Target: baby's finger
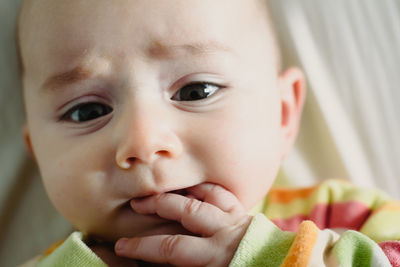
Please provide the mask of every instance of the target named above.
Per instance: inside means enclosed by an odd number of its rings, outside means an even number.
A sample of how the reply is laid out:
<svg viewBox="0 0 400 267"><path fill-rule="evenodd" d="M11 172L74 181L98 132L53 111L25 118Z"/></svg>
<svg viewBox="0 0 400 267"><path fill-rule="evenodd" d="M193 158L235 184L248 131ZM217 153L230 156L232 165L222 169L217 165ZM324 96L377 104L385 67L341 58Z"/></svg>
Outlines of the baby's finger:
<svg viewBox="0 0 400 267"><path fill-rule="evenodd" d="M116 254L123 257L155 263L168 263L177 266L205 266L215 257L216 249L213 247L210 239L181 235L158 235L139 238L121 238L116 244L115 248Z"/></svg>
<svg viewBox="0 0 400 267"><path fill-rule="evenodd" d="M215 184L207 183L203 183L205 184L200 184L187 189L187 193L191 194L197 198L202 200L215 206L226 212L244 211L243 207L237 198L231 192L220 186Z"/></svg>
<svg viewBox="0 0 400 267"><path fill-rule="evenodd" d="M131 203L132 208L137 212L143 214L156 214L165 219L177 221L186 229L193 233L202 235L203 236L211 236L220 229L231 223L231 219L229 214L224 212L211 204L194 199L185 197L181 195L170 193L166 193L139 200L132 200Z"/></svg>

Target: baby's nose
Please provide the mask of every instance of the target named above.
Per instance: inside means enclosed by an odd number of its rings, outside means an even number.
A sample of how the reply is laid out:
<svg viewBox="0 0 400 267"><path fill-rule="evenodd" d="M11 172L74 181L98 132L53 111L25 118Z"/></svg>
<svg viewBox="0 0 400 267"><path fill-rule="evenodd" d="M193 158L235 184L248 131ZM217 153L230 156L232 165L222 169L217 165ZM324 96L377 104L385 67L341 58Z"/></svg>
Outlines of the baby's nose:
<svg viewBox="0 0 400 267"><path fill-rule="evenodd" d="M118 136L118 143L116 155L116 162L121 168L126 169L138 162L144 163L150 165L156 160L161 157L172 158L176 158L180 156L183 149L181 141L177 135L171 122L171 120L167 119L167 114L148 110L138 112L127 119L120 122L122 126L117 128L121 129L121 131L116 133Z"/></svg>

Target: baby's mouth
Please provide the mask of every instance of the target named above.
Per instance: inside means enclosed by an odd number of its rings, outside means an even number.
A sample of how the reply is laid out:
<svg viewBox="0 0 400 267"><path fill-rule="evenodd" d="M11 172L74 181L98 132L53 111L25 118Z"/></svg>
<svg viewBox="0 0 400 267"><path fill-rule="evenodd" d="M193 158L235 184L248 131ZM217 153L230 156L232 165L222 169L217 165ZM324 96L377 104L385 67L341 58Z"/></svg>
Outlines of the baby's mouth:
<svg viewBox="0 0 400 267"><path fill-rule="evenodd" d="M138 201L146 199L151 197L157 195L157 193L151 193L149 194L144 194L141 196L132 198L127 201L122 205L122 209L127 210L132 210L130 202L133 200L134 201ZM196 197L189 193L186 187L181 189L173 190L162 193L160 194L174 194L183 196L189 198L196 198ZM157 215L147 215L150 216L158 217Z"/></svg>
<svg viewBox="0 0 400 267"><path fill-rule="evenodd" d="M183 189L176 190L170 191L166 193L176 194L184 196L188 196L190 195L187 190L186 188L184 189Z"/></svg>
<svg viewBox="0 0 400 267"><path fill-rule="evenodd" d="M170 220L163 218L157 214L139 214L133 209L131 205L131 201L140 201L158 195L157 193L153 194L145 194L142 196L133 198L128 201L124 204L123 208L127 212L139 217L133 217L139 219L146 225L143 230L136 234L136 236L158 235L173 234L177 234L194 235L194 234L185 229L180 223L174 220ZM164 192L159 194L173 194L182 196L188 198L196 198L189 192L188 188L184 188L180 189L174 190Z"/></svg>
<svg viewBox="0 0 400 267"><path fill-rule="evenodd" d="M194 196L188 192L187 188L182 188L184 189L180 189L168 191L160 194L175 194L190 198L195 198L195 196ZM145 199L153 196L157 194L148 194L138 197L132 198L132 200L140 200ZM128 205L129 203L131 201L128 201Z"/></svg>
<svg viewBox="0 0 400 267"><path fill-rule="evenodd" d="M132 198L128 200L121 206L122 210L126 210L124 211L131 213L136 213L132 207L131 204L132 201L141 201L158 195L167 194L171 194L178 195L183 197L192 199L196 199L200 201L204 200L198 197L197 197L190 192L193 190L189 190L194 186L190 186L188 187L162 192L145 192L142 194L138 196ZM156 214L147 214L144 216L148 217L161 218Z"/></svg>
<svg viewBox="0 0 400 267"><path fill-rule="evenodd" d="M199 199L193 195L189 193L186 189L182 189L178 190L175 190L168 193L170 193L177 194L188 198L202 200L200 199Z"/></svg>

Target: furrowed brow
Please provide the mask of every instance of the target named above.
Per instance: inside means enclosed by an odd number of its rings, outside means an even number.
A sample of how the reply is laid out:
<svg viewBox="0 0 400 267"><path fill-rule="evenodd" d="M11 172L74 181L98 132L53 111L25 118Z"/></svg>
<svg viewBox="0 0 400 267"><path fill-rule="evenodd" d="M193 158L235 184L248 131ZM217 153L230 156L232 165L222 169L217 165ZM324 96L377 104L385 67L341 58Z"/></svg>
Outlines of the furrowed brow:
<svg viewBox="0 0 400 267"><path fill-rule="evenodd" d="M233 50L229 47L217 42L212 41L210 42L203 42L189 43L178 45L166 45L155 40L147 51L149 56L153 58L171 59L179 55L192 54L192 55L203 56L207 54L219 53L224 52L233 54ZM81 66L77 66L71 70L56 74L50 77L43 83L42 88L44 92L53 92L72 84L89 78L93 76L93 72L90 70Z"/></svg>
<svg viewBox="0 0 400 267"><path fill-rule="evenodd" d="M44 83L42 87L43 90L48 92L49 91L55 91L62 88L66 86L80 81L85 80L91 77L93 73L89 70L84 68L81 66L77 66L71 70L61 73L56 74L48 78Z"/></svg>

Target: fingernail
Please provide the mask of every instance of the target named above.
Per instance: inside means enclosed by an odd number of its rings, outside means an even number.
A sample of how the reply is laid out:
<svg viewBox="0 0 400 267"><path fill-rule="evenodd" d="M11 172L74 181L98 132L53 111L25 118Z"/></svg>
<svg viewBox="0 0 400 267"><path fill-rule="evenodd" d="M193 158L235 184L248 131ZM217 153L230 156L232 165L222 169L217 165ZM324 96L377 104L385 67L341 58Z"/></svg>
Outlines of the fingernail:
<svg viewBox="0 0 400 267"><path fill-rule="evenodd" d="M140 212L140 208L143 201L142 199L133 199L130 201L130 205L133 210L137 212Z"/></svg>
<svg viewBox="0 0 400 267"><path fill-rule="evenodd" d="M137 204L138 200L132 199L130 202L130 204L131 208L135 209L135 207Z"/></svg>
<svg viewBox="0 0 400 267"><path fill-rule="evenodd" d="M121 163L121 167L124 169L129 169L131 166L132 165L125 161Z"/></svg>
<svg viewBox="0 0 400 267"><path fill-rule="evenodd" d="M119 240L116 245L116 250L119 251L123 251L125 247L128 240L129 239L123 238Z"/></svg>

